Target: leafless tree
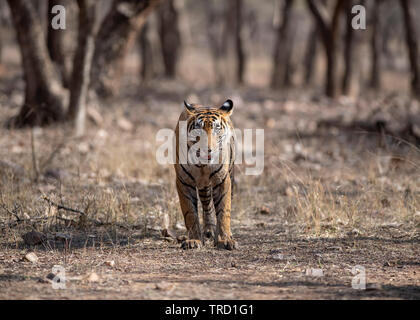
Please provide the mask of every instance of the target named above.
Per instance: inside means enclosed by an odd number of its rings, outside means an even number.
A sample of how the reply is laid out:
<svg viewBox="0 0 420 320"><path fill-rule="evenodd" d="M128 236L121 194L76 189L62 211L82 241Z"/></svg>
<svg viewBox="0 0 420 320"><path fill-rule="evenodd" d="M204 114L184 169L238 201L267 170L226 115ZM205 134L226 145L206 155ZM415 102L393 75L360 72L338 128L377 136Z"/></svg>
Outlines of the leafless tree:
<svg viewBox="0 0 420 320"><path fill-rule="evenodd" d="M70 90L70 100L68 112L68 116L74 123L77 136L83 135L85 129L86 109L86 101L88 93L90 78L90 74L95 42L95 25L96 15L95 0L78 0L79 13L78 36L77 49L74 58Z"/></svg>
<svg viewBox="0 0 420 320"><path fill-rule="evenodd" d="M417 34L417 30L415 24L416 18L413 6L411 0L399 0L403 11L407 46L411 68L411 88L414 95L418 98L420 98L420 66L419 47Z"/></svg>
<svg viewBox="0 0 420 320"><path fill-rule="evenodd" d="M161 45L163 62L165 72L165 76L169 78L174 78L176 74L176 65L180 54L181 46L181 35L179 30L178 21L178 13L173 0L168 0L162 3L158 11L159 23L159 36Z"/></svg>
<svg viewBox="0 0 420 320"><path fill-rule="evenodd" d="M142 81L147 81L153 78L155 74L155 69L154 65L155 61L155 58L153 54L152 44L149 35L149 21L143 27L139 35L139 40L138 38L140 50L141 64L141 69L140 73Z"/></svg>
<svg viewBox="0 0 420 320"><path fill-rule="evenodd" d="M28 0L7 0L9 5L21 53L25 84L25 100L19 114L13 120L10 124L19 126L29 124L29 125L42 124L63 120L65 116L64 92L60 80L55 72L54 67L49 57L43 30L36 12L32 1Z"/></svg>
<svg viewBox="0 0 420 320"><path fill-rule="evenodd" d="M240 84L244 82L244 78L246 63L246 59L242 35L243 19L243 0L232 0L227 3L226 14L226 21L224 38L224 49L227 54L231 53L227 49L228 47L232 49L233 54L235 63L234 81Z"/></svg>
<svg viewBox="0 0 420 320"><path fill-rule="evenodd" d="M276 32L277 34L277 38L274 50L273 61L273 71L271 81L271 88L278 88L290 85L290 60L292 48L292 43L290 35L290 12L293 4L293 0L285 0L283 7L279 6L280 12L281 17L282 15L282 21L279 25Z"/></svg>
<svg viewBox="0 0 420 320"><path fill-rule="evenodd" d="M95 90L103 96L109 96L114 94L118 91L119 87L120 78L123 72L125 55L134 44L138 33L145 22L148 15L158 4L160 0L114 0L110 10L100 27L95 42L95 48L91 76L91 82Z"/></svg>
<svg viewBox="0 0 420 320"><path fill-rule="evenodd" d="M57 30L53 28L51 23L48 23L47 28L47 45L49 54L51 59L57 66L62 78L63 84L66 88L68 86L69 82L70 73L69 66L66 60L66 56L64 47L63 42L65 38L63 33L65 32L60 29ZM61 5L68 9L69 5L69 0L48 0L47 13L48 20L46 20L51 22L55 15L52 10L55 5Z"/></svg>
<svg viewBox="0 0 420 320"><path fill-rule="evenodd" d="M327 66L325 92L328 97L335 97L338 93L337 82L337 50L340 31L340 21L345 3L350 0L336 0L331 14L323 4L314 0L307 0L308 5L320 29L322 42L325 49L327 60Z"/></svg>
<svg viewBox="0 0 420 320"><path fill-rule="evenodd" d="M369 85L371 89L378 90L381 88L382 57L383 43L383 33L381 17L381 12L383 0L374 0L371 12L372 12L372 22L371 45L371 61L370 78Z"/></svg>

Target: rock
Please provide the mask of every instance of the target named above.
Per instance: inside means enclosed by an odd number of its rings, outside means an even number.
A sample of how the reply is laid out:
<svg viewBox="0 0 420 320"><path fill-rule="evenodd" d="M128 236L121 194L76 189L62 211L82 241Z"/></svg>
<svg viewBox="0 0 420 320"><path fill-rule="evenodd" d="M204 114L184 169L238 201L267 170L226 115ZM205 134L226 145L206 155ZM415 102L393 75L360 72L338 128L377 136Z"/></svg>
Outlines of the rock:
<svg viewBox="0 0 420 320"><path fill-rule="evenodd" d="M281 261L286 259L285 258L283 254L279 253L275 254L271 257L275 260Z"/></svg>
<svg viewBox="0 0 420 320"><path fill-rule="evenodd" d="M98 282L100 278L99 277L97 274L98 273L93 272L89 274L87 278L88 281L91 282Z"/></svg>
<svg viewBox="0 0 420 320"><path fill-rule="evenodd" d="M30 252L26 254L24 258L26 260L33 263L37 263L38 262L38 258L36 254L34 252Z"/></svg>
<svg viewBox="0 0 420 320"><path fill-rule="evenodd" d="M175 284L166 282L159 282L161 283L157 283L155 287L156 290L166 291L170 291L174 289L175 288Z"/></svg>
<svg viewBox="0 0 420 320"><path fill-rule="evenodd" d="M270 209L268 208L269 207L263 206L259 209L259 213L263 215L269 215L270 213Z"/></svg>
<svg viewBox="0 0 420 320"><path fill-rule="evenodd" d="M105 265L109 266L110 267L114 267L115 265L115 261L113 260L108 260L110 261L105 261Z"/></svg>
<svg viewBox="0 0 420 320"><path fill-rule="evenodd" d="M44 234L36 231L32 231L22 235L22 237L25 243L26 244L31 246L40 244L44 242L46 238Z"/></svg>
<svg viewBox="0 0 420 320"><path fill-rule="evenodd" d="M132 131L134 127L132 123L125 118L119 118L117 122L118 127L123 130L126 131Z"/></svg>
<svg viewBox="0 0 420 320"><path fill-rule="evenodd" d="M323 271L322 269L312 268L310 269L306 269L305 273L307 277L308 276L318 277L322 277L324 276Z"/></svg>

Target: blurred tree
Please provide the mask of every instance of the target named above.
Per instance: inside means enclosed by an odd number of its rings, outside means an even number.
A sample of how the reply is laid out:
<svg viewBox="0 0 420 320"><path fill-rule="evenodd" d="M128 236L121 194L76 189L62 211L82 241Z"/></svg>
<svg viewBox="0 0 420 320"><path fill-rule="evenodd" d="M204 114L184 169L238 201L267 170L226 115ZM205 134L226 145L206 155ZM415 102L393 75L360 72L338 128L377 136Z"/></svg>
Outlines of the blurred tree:
<svg viewBox="0 0 420 320"><path fill-rule="evenodd" d="M279 6L280 11L279 15L283 16L281 22L278 26L277 31L277 38L274 50L273 61L273 69L271 81L271 87L275 89L286 86L290 86L290 67L291 63L290 59L292 50L292 42L290 30L290 25L291 11L293 0L285 0L283 7Z"/></svg>
<svg viewBox="0 0 420 320"><path fill-rule="evenodd" d="M338 93L337 82L338 84L337 71L337 50L340 31L340 20L345 3L350 0L335 0L334 6L332 14L328 11L325 5L315 0L307 0L308 5L320 29L322 42L325 49L327 60L327 65L325 91L326 95L330 97L336 97Z"/></svg>
<svg viewBox="0 0 420 320"><path fill-rule="evenodd" d="M344 73L342 81L342 93L345 95L349 95L351 91L351 87L354 80L355 68L357 68L357 63L355 60L355 52L354 54L356 44L354 42L355 35L354 34L354 30L352 26L352 22L353 16L351 10L354 1L350 0L344 6L346 14L346 26L345 35L344 42L345 40L344 59Z"/></svg>
<svg viewBox="0 0 420 320"><path fill-rule="evenodd" d="M90 74L95 43L94 41L96 32L95 28L96 12L95 8L96 0L78 0L79 13L78 34L77 49L74 57L72 74L70 86L70 99L68 113L68 118L74 122L76 136L84 135L86 114L86 101L88 93L90 78Z"/></svg>
<svg viewBox="0 0 420 320"><path fill-rule="evenodd" d="M409 59L411 67L411 88L413 93L416 97L420 99L420 66L419 47L418 43L417 30L415 24L416 18L411 0L400 0L400 2L403 12L405 28L406 38L407 47L409 55Z"/></svg>
<svg viewBox="0 0 420 320"><path fill-rule="evenodd" d="M108 96L113 95L118 91L119 87L120 78L123 72L124 60L126 54L135 42L136 37L145 22L148 15L158 4L161 0L114 0L110 10L104 19L99 29L95 42L95 48L91 76L91 82L95 90L102 96Z"/></svg>
<svg viewBox="0 0 420 320"><path fill-rule="evenodd" d="M223 26L221 19L222 14L217 10L218 8L214 5L213 1L206 1L203 3L206 14L206 28L210 51L212 56L213 64L213 71L216 85L219 86L223 84L224 78L224 70L221 63L222 57L225 53L226 44L225 43L226 37L222 36L223 31L220 30Z"/></svg>
<svg viewBox="0 0 420 320"><path fill-rule="evenodd" d="M236 67L234 72L235 76L235 80L238 84L242 84L244 81L244 77L246 61L246 58L243 46L242 32L243 22L243 0L229 0L227 5L226 12L226 18L224 47L225 51L228 47L233 49L234 57L235 57Z"/></svg>
<svg viewBox="0 0 420 320"><path fill-rule="evenodd" d="M158 11L159 23L159 36L161 44L163 63L165 72L165 76L169 78L174 78L176 75L176 65L180 54L181 44L181 37L178 25L178 13L176 8L174 4L174 0L165 0L161 5Z"/></svg>
<svg viewBox="0 0 420 320"><path fill-rule="evenodd" d="M313 78L314 72L314 68L317 55L317 51L319 36L319 29L315 22L315 25L310 32L308 36L308 40L306 41L307 45L305 55L304 61L305 67L305 73L304 82L307 86L311 84Z"/></svg>
<svg viewBox="0 0 420 320"><path fill-rule="evenodd" d="M19 126L28 125L38 125L63 120L65 116L64 109L64 95L63 88L59 79L54 71L54 67L49 57L44 35L41 24L31 0L7 0L11 13L17 36L20 49L25 83L25 100L19 114L9 124Z"/></svg>
<svg viewBox="0 0 420 320"><path fill-rule="evenodd" d="M143 27L139 35L139 40L138 38L140 50L141 64L141 72L140 70L141 79L146 82L154 77L155 73L154 62L155 61L153 53L152 45L151 41L149 37L149 21Z"/></svg>
<svg viewBox="0 0 420 320"><path fill-rule="evenodd" d="M59 29L57 30L53 28L51 23L47 23L47 41L48 51L52 61L56 64L62 78L63 86L68 87L69 83L70 73L70 69L68 64L66 60L66 56L63 45L65 38L63 35L63 30ZM68 9L69 5L69 0L48 0L47 13L48 21L52 22L51 21L58 13L52 13L53 7L57 5L61 5Z"/></svg>
<svg viewBox="0 0 420 320"><path fill-rule="evenodd" d="M381 90L381 83L382 61L383 39L383 31L381 17L381 12L383 0L374 0L373 5L371 8L372 16L372 22L371 45L371 65L369 85L371 89L377 90Z"/></svg>

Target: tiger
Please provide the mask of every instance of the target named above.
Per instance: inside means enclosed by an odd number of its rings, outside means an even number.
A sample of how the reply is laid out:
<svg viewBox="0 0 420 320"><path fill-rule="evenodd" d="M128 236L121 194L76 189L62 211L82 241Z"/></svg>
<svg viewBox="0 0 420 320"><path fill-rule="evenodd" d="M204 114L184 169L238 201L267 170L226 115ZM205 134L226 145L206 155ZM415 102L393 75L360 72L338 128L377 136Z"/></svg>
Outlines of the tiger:
<svg viewBox="0 0 420 320"><path fill-rule="evenodd" d="M233 111L233 102L229 98L219 107L212 107L195 104L184 101L184 107L177 124L175 132L176 138L176 160L174 164L176 176L176 187L183 216L188 236L181 243L181 249L191 249L200 248L204 243L205 238L213 239L215 248L232 250L237 248L237 243L233 238L231 231L231 207L234 179L235 145L235 134L233 124L230 118ZM198 197L203 207L203 234L201 231L198 210ZM186 135L180 136L180 123L186 124ZM180 150L180 144L186 145L186 150ZM180 154L182 158L187 160L180 161ZM188 139L192 135L195 139ZM201 147L197 148L199 142Z"/></svg>

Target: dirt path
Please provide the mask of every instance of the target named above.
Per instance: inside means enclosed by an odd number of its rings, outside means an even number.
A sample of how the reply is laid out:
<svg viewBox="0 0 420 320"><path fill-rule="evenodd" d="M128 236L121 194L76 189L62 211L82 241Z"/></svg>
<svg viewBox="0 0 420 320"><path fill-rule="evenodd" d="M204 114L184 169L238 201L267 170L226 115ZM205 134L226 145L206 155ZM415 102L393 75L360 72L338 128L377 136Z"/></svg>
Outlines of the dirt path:
<svg viewBox="0 0 420 320"><path fill-rule="evenodd" d="M120 245L98 247L73 248L65 255L62 250L45 250L41 248L34 250L40 261L36 263L21 261L26 249L8 249L0 252L0 299L373 299L377 298L420 299L420 286L419 239L384 237L309 238L290 236L284 226L270 223L263 228L254 226L238 228L234 230L241 245L240 249L232 252L213 249L210 245L196 251L182 251L178 244L165 242L156 236L134 240L129 244L122 240ZM55 264L65 265L67 281L65 290L55 290L47 276ZM362 265L366 271L367 290L352 289L352 267ZM314 275L308 275L310 268ZM322 277L318 269L322 269Z"/></svg>

